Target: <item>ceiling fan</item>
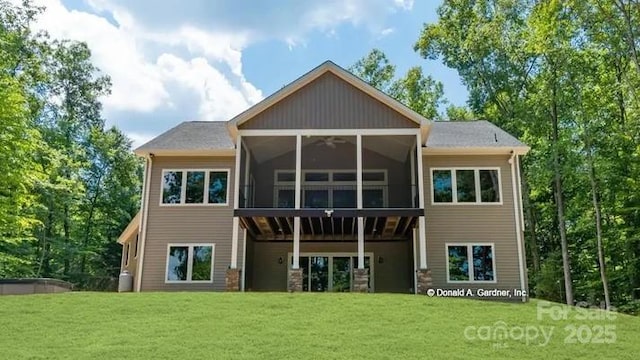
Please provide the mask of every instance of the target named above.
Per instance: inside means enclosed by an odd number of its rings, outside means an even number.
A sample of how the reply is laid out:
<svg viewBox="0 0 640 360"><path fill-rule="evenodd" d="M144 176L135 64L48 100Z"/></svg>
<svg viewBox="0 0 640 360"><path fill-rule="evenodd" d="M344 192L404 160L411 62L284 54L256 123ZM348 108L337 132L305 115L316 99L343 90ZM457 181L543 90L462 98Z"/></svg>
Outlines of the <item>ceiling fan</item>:
<svg viewBox="0 0 640 360"><path fill-rule="evenodd" d="M346 140L332 136L327 136L329 137L322 138L316 145L318 146L325 145L332 148L336 148L335 144L339 144L346 143Z"/></svg>

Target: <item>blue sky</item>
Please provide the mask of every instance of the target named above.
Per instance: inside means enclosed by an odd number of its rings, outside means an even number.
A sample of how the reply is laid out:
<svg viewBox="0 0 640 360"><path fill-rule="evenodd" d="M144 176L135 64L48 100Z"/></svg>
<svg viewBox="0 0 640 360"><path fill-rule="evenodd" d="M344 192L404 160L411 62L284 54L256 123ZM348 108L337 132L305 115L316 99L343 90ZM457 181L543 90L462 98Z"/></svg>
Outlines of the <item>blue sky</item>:
<svg viewBox="0 0 640 360"><path fill-rule="evenodd" d="M444 84L445 95L451 104L463 105L467 98L467 93L456 72L447 68L438 61L426 61L412 50L424 23L437 21L436 9L441 1L385 0L297 0L261 1L239 0L35 0L48 8L33 27L46 30L54 37L86 41L92 50L93 62L112 78L112 94L102 99L107 123L123 130L137 146L185 120L227 120L326 60L331 60L344 67L350 66L373 48L380 48L397 67L397 75L403 74L412 66L422 66L426 72Z"/></svg>

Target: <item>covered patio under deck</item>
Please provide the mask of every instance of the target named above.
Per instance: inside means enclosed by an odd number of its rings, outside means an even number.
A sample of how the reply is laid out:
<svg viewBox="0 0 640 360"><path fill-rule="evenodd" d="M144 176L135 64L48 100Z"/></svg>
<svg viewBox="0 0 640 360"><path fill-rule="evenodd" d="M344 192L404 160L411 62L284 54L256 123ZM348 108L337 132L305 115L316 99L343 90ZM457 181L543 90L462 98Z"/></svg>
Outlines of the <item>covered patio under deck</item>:
<svg viewBox="0 0 640 360"><path fill-rule="evenodd" d="M418 231L414 237L414 228L424 229L423 179L420 129L347 130L295 130L290 134L269 130L240 130L236 158L236 171L233 247L231 269L237 267L237 247L240 228L246 230L249 252L246 261L254 275L261 262L257 258L273 251L277 252L278 265L285 264L286 275L277 275L278 269L265 268L258 277L247 278L247 288L298 291L321 289L328 291L345 290L345 285L334 287L333 280L314 286L310 280L314 278L333 278L334 266L342 266L342 272L348 271L350 280L348 290L361 292L372 291L374 265L383 266L386 251L399 252L386 266L393 264L398 271L385 271L392 284L394 275L404 291L415 290L415 279L404 284L405 280L413 277L417 268L426 268L426 260L424 231ZM259 284L254 282L264 276L279 284L286 280L286 287ZM319 268L328 268L327 272L311 273ZM283 245L288 250L283 254Z"/></svg>

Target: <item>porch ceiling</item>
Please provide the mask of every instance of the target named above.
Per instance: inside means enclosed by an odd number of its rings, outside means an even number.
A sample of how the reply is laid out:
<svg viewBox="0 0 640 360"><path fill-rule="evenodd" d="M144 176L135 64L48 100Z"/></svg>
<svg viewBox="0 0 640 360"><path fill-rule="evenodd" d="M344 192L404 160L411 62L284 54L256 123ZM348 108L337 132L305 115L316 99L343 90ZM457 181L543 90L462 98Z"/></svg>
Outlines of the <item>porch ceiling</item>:
<svg viewBox="0 0 640 360"><path fill-rule="evenodd" d="M347 209L335 210L329 217L322 209L303 209L299 210L287 209L238 209L235 214L240 217L241 224L255 240L262 241L292 240L294 216L300 216L301 222L301 241L356 241L358 232L357 225L357 218L361 215L364 219L365 227L364 231L367 241L376 240L405 240L412 237L412 230L416 225L421 209Z"/></svg>
<svg viewBox="0 0 640 360"><path fill-rule="evenodd" d="M248 146L257 162L261 163L295 150L295 137L286 137L249 136L244 138L244 146ZM415 142L415 136L392 135L387 136L365 136L363 139L363 148L370 150L398 161L404 161ZM325 136L303 137L303 153L306 146L320 146ZM345 142L355 148L356 137L352 136L336 136L334 137ZM330 157L332 148L326 147L327 153Z"/></svg>

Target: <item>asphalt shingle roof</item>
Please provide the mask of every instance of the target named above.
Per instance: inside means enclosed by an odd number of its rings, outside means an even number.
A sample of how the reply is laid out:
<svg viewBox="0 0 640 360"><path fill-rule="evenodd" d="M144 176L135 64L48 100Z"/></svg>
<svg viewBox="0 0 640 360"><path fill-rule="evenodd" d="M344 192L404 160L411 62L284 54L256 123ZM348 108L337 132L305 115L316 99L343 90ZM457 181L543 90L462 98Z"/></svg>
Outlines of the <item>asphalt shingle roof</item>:
<svg viewBox="0 0 640 360"><path fill-rule="evenodd" d="M227 129L227 122L223 121L191 121L184 122L169 130L136 149L136 151L167 150L223 150L234 149L234 145Z"/></svg>
<svg viewBox="0 0 640 360"><path fill-rule="evenodd" d="M527 146L511 135L488 121L482 120L478 121L461 121L457 122L441 121L433 122L426 146L431 148L478 147L523 147ZM227 122L221 121L192 121L182 123L160 135L140 147L135 151L174 150L184 151L189 150L225 150L234 149L234 145L227 129Z"/></svg>
<svg viewBox="0 0 640 360"><path fill-rule="evenodd" d="M485 120L480 120L476 121L461 121L455 122L451 121L439 121L432 123L432 127L427 141L426 146L435 148L440 147L523 147L527 146L511 135L495 125Z"/></svg>

